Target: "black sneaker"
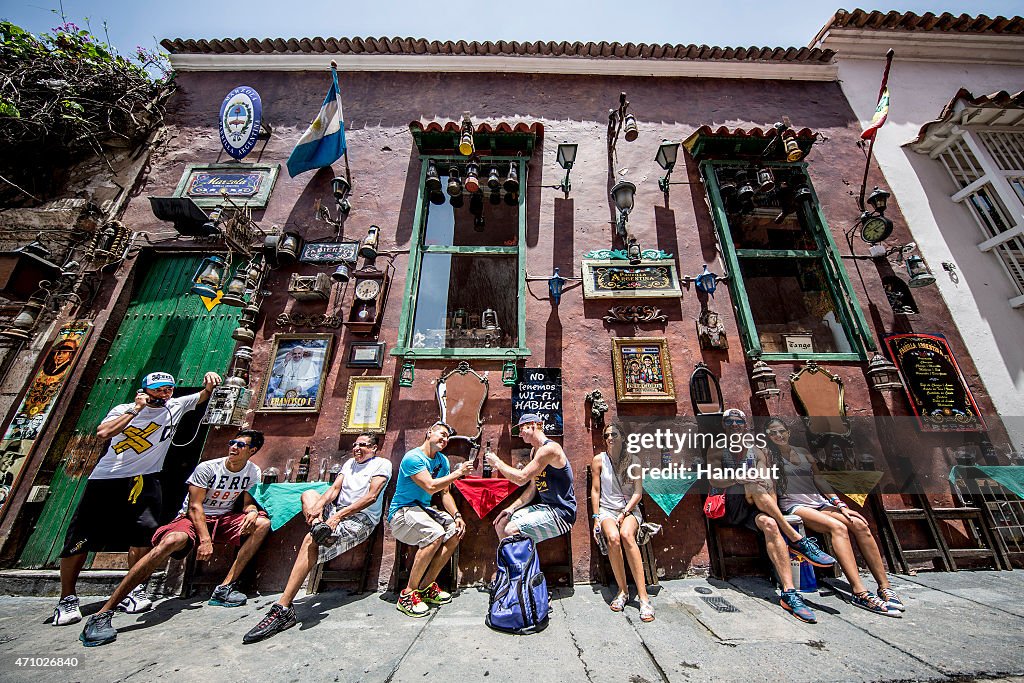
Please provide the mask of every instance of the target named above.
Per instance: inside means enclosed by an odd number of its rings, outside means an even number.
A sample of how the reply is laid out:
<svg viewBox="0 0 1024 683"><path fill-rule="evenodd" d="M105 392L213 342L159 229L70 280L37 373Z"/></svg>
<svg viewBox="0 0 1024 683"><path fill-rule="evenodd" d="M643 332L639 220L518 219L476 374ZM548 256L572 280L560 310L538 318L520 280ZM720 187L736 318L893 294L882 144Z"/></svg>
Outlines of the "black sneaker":
<svg viewBox="0 0 1024 683"><path fill-rule="evenodd" d="M109 610L93 614L87 621L79 638L85 647L91 647L100 646L115 641L117 636L117 630L111 625L111 620L115 610Z"/></svg>
<svg viewBox="0 0 1024 683"><path fill-rule="evenodd" d="M247 597L244 593L234 590L234 583L218 585L214 590L208 604L213 606L234 607L245 605Z"/></svg>
<svg viewBox="0 0 1024 683"><path fill-rule="evenodd" d="M333 532L334 531L330 526L323 522L319 522L310 529L310 534L314 542L319 546L323 546L328 547L332 546L336 543L337 539Z"/></svg>
<svg viewBox="0 0 1024 683"><path fill-rule="evenodd" d="M275 603L267 614L256 626L243 636L243 643L249 644L257 642L294 626L297 622L294 614L294 610Z"/></svg>

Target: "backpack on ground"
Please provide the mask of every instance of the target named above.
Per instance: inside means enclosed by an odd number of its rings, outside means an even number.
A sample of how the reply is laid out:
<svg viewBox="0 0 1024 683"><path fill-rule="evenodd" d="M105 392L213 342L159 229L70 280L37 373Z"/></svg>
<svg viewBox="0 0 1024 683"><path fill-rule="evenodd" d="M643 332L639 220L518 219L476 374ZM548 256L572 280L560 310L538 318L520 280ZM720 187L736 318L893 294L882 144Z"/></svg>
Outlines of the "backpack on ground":
<svg viewBox="0 0 1024 683"><path fill-rule="evenodd" d="M524 635L540 632L549 624L549 595L545 577L541 571L535 545L532 539L524 535L518 534L501 540L497 550L497 576L491 590L488 613L485 622L490 628L508 633Z"/></svg>

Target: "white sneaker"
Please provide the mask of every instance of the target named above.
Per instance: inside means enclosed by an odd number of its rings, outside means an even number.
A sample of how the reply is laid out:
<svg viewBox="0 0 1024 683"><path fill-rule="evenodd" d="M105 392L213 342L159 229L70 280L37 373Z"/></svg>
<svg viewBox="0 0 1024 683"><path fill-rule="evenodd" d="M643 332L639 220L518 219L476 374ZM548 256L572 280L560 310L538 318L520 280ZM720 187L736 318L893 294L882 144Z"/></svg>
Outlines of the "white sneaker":
<svg viewBox="0 0 1024 683"><path fill-rule="evenodd" d="M119 610L132 614L146 611L152 608L152 601L146 592L145 584L140 584L134 589L117 606Z"/></svg>
<svg viewBox="0 0 1024 683"><path fill-rule="evenodd" d="M80 601L76 595L70 595L60 599L57 606L54 610L53 615L52 622L54 626L73 624L82 620L82 614L80 610Z"/></svg>

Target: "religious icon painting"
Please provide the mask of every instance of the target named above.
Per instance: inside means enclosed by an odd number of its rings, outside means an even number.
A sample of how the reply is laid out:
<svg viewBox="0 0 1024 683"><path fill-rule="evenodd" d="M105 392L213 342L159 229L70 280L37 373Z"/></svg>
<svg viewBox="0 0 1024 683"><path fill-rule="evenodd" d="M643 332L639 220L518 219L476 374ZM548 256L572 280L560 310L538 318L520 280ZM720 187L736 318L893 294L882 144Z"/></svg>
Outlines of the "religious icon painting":
<svg viewBox="0 0 1024 683"><path fill-rule="evenodd" d="M625 403L632 402L674 402L676 398L667 342L666 338L617 338L612 340L612 357L617 401Z"/></svg>

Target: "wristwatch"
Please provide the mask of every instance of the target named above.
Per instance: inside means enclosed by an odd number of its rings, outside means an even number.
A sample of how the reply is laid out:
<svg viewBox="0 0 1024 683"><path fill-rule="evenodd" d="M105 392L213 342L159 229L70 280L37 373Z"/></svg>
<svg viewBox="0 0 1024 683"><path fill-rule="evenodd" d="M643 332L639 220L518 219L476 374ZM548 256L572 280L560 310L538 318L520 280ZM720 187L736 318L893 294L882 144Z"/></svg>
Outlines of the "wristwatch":
<svg viewBox="0 0 1024 683"><path fill-rule="evenodd" d="M138 416L140 411L136 408L132 407L125 411L127 415L128 414L129 414L133 416Z"/></svg>

